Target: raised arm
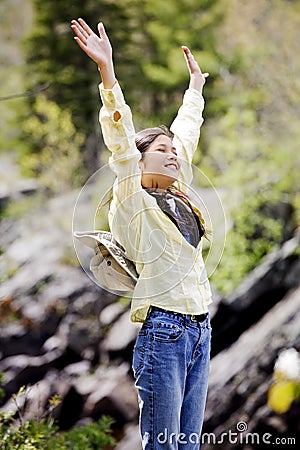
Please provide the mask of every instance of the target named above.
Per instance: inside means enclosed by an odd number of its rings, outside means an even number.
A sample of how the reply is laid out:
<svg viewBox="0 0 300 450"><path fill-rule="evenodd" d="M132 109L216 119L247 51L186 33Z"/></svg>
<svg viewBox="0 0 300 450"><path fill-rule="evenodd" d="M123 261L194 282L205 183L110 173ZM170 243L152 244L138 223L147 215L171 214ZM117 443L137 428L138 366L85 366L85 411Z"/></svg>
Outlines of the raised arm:
<svg viewBox="0 0 300 450"><path fill-rule="evenodd" d="M100 22L98 25L99 36L95 33L93 31L83 19L79 18L78 20L72 20L71 27L76 35L74 38L79 46L98 66L103 85L105 89L111 89L116 82L116 79L114 69L111 44L105 30L104 25Z"/></svg>
<svg viewBox="0 0 300 450"><path fill-rule="evenodd" d="M102 104L99 116L104 142L112 154L109 159L110 166L116 174L118 178L118 182L114 188L119 190L118 195L119 198L125 198L133 192L141 189L141 177L138 162L141 156L135 145L135 132L130 108L126 103L121 89L115 76L112 53L112 47L102 22L98 24L98 28L99 36L88 26L82 18L72 21L71 27L76 35L75 40L79 46L98 66L102 82L99 87Z"/></svg>
<svg viewBox="0 0 300 450"><path fill-rule="evenodd" d="M197 90L201 93L204 85L209 74L207 73L202 74L201 70L197 62L188 47L184 46L182 46L182 48L190 75L190 79L189 88L191 88Z"/></svg>
<svg viewBox="0 0 300 450"><path fill-rule="evenodd" d="M178 113L170 128L174 135L173 143L176 148L181 164L180 176L177 182L178 186L183 192L187 191L192 181L193 174L192 169L192 160L198 145L200 134L200 128L203 122L202 114L204 107L204 100L202 96L202 92L208 73L202 73L200 68L193 55L187 47L183 46L182 47L190 76L189 89L185 92L182 105L179 109Z"/></svg>

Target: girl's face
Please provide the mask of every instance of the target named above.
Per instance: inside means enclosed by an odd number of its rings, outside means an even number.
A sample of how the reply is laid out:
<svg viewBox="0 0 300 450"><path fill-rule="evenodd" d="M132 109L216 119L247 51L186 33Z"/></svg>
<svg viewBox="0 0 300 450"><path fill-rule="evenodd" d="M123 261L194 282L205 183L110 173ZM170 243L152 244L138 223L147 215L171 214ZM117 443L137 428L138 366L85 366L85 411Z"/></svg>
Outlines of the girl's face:
<svg viewBox="0 0 300 450"><path fill-rule="evenodd" d="M155 188L166 189L175 181L176 181L179 175L180 165L177 157L177 153L172 141L167 135L159 135L149 146L143 154L143 156L139 163L140 168L142 172L142 186L145 188Z"/></svg>

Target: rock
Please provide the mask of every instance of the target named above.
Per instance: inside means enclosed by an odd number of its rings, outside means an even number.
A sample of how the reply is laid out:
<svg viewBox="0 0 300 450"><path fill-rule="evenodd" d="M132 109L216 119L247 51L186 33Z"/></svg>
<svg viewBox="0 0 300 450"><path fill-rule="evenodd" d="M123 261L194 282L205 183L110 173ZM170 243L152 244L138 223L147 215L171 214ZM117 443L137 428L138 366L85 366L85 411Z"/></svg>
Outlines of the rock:
<svg viewBox="0 0 300 450"><path fill-rule="evenodd" d="M63 371L66 373L69 378L71 378L75 379L81 376L85 376L89 372L91 368L91 364L90 361L83 360L76 363L71 364L65 367Z"/></svg>
<svg viewBox="0 0 300 450"><path fill-rule="evenodd" d="M109 333L103 341L101 346L103 350L110 352L116 352L126 348L136 337L138 333L140 326L136 324L133 324L130 320L130 311L126 311L114 325L110 329Z"/></svg>
<svg viewBox="0 0 300 450"><path fill-rule="evenodd" d="M300 243L300 229L298 229L293 237L278 248L265 257L264 261L253 271L248 275L237 289L225 299L221 300L217 311L213 318L212 323L214 331L214 338L212 350L212 355L215 355L233 343L246 330L266 313L279 301L280 301L289 290L299 285L299 259L297 255L297 251Z"/></svg>
<svg viewBox="0 0 300 450"><path fill-rule="evenodd" d="M99 290L90 281L80 268L74 267L68 267L61 265L57 260L55 267L54 275L44 287L39 296L46 301L50 301L54 299L64 299L73 301L69 304L70 308L75 304L75 300L81 298L83 294L91 293L93 296L93 300L88 299L85 301L96 302L100 296ZM80 308L80 302L76 305Z"/></svg>
<svg viewBox="0 0 300 450"><path fill-rule="evenodd" d="M40 188L38 181L34 179L20 179L15 182L13 186L4 185L0 185L0 210L5 208L10 202L14 202L20 200L23 196L27 196L35 194Z"/></svg>
<svg viewBox="0 0 300 450"><path fill-rule="evenodd" d="M41 267L32 274L30 267L26 264L15 277L5 283L0 289L1 294L10 294L6 297L2 297L0 308L0 315L7 316L14 314L17 320L12 324L3 324L0 339L0 346L3 358L13 354L25 353L38 354L42 353L42 346L50 337L60 333L59 340L64 347L69 344L72 349L77 342L84 341L77 338L77 334L81 332L89 336L94 333L94 356L98 351L98 345L101 334L98 319L99 313L108 300L90 280L77 268L68 268L56 265L53 274L48 280L45 276L49 276L49 268ZM63 338L60 328L65 329L64 322L68 322L68 339ZM63 316L72 317L73 312L76 316L72 323ZM81 351L85 349L83 344Z"/></svg>
<svg viewBox="0 0 300 450"><path fill-rule="evenodd" d="M24 347L26 347L28 352L35 355L40 353L40 348L41 342L36 343L36 339L33 338L31 333L29 333L21 323L13 322L1 327L0 343L1 355L1 361L8 356L11 356L16 354L25 353Z"/></svg>
<svg viewBox="0 0 300 450"><path fill-rule="evenodd" d="M52 341L48 342L48 346L52 346L56 344L60 346L67 347L73 351L80 358L82 358L89 353L89 359L91 360L98 359L98 355L99 343L102 337L102 332L98 322L98 315L88 315L86 316L70 312L64 316L59 325L55 333L57 339Z"/></svg>
<svg viewBox="0 0 300 450"><path fill-rule="evenodd" d="M70 306L69 310L75 313L84 317L90 316L94 316L99 324L97 319L102 305L101 305L99 293L90 292L86 292L74 300Z"/></svg>
<svg viewBox="0 0 300 450"><path fill-rule="evenodd" d="M220 303L225 300L224 299L220 292L212 285L211 284L212 298L213 302L209 305L209 310L211 319L215 316L218 310Z"/></svg>
<svg viewBox="0 0 300 450"><path fill-rule="evenodd" d="M17 392L21 386L35 383L43 378L50 369L52 367L59 367L62 356L61 352L57 350L53 351L40 356L18 355L7 357L0 362L0 372L4 372L4 383L3 388L5 392L5 400L13 393Z"/></svg>
<svg viewBox="0 0 300 450"><path fill-rule="evenodd" d="M2 412L12 412L17 413L18 411L22 411L22 415L23 421L34 417L39 420L44 416L47 406L47 402L51 395L51 387L48 380L46 376L45 378L32 386L28 385L22 393L17 395L15 399L10 398L4 406L0 410Z"/></svg>
<svg viewBox="0 0 300 450"><path fill-rule="evenodd" d="M47 302L34 300L30 297L25 296L17 299L11 299L11 303L6 315L13 314L16 316L16 320L11 323L3 324L0 337L0 347L2 350L2 358L17 354L25 354L38 355L44 352L41 348L43 344L50 336L54 334L61 319L62 315L61 309L62 305L59 301L54 302L54 300Z"/></svg>
<svg viewBox="0 0 300 450"><path fill-rule="evenodd" d="M210 379L210 384L214 390L219 382L224 385L243 368L251 358L256 359L258 352L261 352L261 357L265 354L262 350L266 350L266 346L275 346L273 353L278 351L279 347L285 343L290 342L293 346L300 337L300 330L297 326L297 320L300 314L299 308L300 296L300 287L291 292L280 302L273 308L256 324L251 327L231 346L213 358ZM268 360L272 357L268 351Z"/></svg>
<svg viewBox="0 0 300 450"><path fill-rule="evenodd" d="M41 285L49 283L54 273L55 269L53 265L33 265L29 264L19 268L16 265L16 271L15 276L11 278L4 284L0 288L0 299L3 300L9 296L16 297L20 295L32 295L36 293L38 289Z"/></svg>
<svg viewBox="0 0 300 450"><path fill-rule="evenodd" d="M103 326L107 326L112 324L118 320L126 308L124 305L119 302L115 302L105 307L102 311L99 318L100 324Z"/></svg>
<svg viewBox="0 0 300 450"><path fill-rule="evenodd" d="M232 294L228 296L226 303L236 310L240 311L251 306L254 300L259 298L268 291L274 291L280 288L286 291L298 285L300 279L286 279L285 275L290 267L293 267L294 263L300 263L296 253L299 248L300 242L300 227L293 237L282 244L282 246L276 249L266 256L261 264L249 274Z"/></svg>
<svg viewBox="0 0 300 450"><path fill-rule="evenodd" d="M67 345L67 341L66 336L55 334L45 341L41 349L45 352L50 352L56 350L64 351L66 349Z"/></svg>
<svg viewBox="0 0 300 450"><path fill-rule="evenodd" d="M115 450L141 450L141 439L139 430L139 426L134 424L129 424L131 425L126 426L124 430L124 436L120 442L116 445Z"/></svg>
<svg viewBox="0 0 300 450"><path fill-rule="evenodd" d="M95 374L97 382L93 390L89 395L85 403L83 415L97 419L103 414L107 414L114 418L117 426L122 426L126 423L136 419L138 415L138 411L137 394L131 378L127 374L129 368L127 364L124 364L117 368L110 368L105 371L100 368Z"/></svg>
<svg viewBox="0 0 300 450"><path fill-rule="evenodd" d="M63 430L67 430L76 424L78 420L81 416L83 410L84 404L84 399L77 391L73 385L66 382L66 390L65 395L62 396L62 401L58 407L55 414L59 428Z"/></svg>
<svg viewBox="0 0 300 450"><path fill-rule="evenodd" d="M213 432L218 436L225 430L236 430L237 423L242 420L247 422L248 429L257 431L261 412L265 411L267 399L267 391L271 383L274 363L280 350L286 347L295 346L300 346L300 331L299 327L300 315L299 305L300 301L300 287L290 293L267 313L259 322L251 327L232 345L228 349L224 350L212 359L204 431ZM277 416L268 409L267 414L268 418ZM224 449L232 447L224 445ZM204 445L204 449L212 448ZM300 420L297 424L300 428Z"/></svg>

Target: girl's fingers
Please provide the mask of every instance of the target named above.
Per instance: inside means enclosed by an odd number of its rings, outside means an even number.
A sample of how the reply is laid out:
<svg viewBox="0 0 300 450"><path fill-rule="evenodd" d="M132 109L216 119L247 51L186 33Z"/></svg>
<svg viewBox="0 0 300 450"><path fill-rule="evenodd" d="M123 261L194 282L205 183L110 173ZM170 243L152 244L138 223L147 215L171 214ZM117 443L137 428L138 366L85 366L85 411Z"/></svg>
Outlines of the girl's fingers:
<svg viewBox="0 0 300 450"><path fill-rule="evenodd" d="M80 27L75 23L73 23L74 22L76 21L72 21L71 27L74 32L78 37L81 40L86 43L86 39L87 39L86 35L81 31L81 27Z"/></svg>
<svg viewBox="0 0 300 450"><path fill-rule="evenodd" d="M184 51L185 55L188 55L190 52L189 48L185 46L182 46L182 50Z"/></svg>
<svg viewBox="0 0 300 450"><path fill-rule="evenodd" d="M107 36L105 28L102 22L101 22L99 23L98 24L98 31L101 38L108 39L108 36Z"/></svg>
<svg viewBox="0 0 300 450"><path fill-rule="evenodd" d="M87 37L91 35L92 33L93 35L93 31L92 30L85 21L81 18L79 18L78 21L86 34L87 34Z"/></svg>
<svg viewBox="0 0 300 450"><path fill-rule="evenodd" d="M197 63L194 58L193 54L191 52L188 47L184 46L182 46L182 49L184 53L185 58L189 66L190 65L193 63L197 64Z"/></svg>
<svg viewBox="0 0 300 450"><path fill-rule="evenodd" d="M75 20L72 20L71 23L72 24L71 26L76 33L82 35L80 36L84 36L86 39L88 36L87 34L81 25Z"/></svg>
<svg viewBox="0 0 300 450"><path fill-rule="evenodd" d="M77 37L74 37L74 39L82 50L86 53L87 51L86 45L82 40Z"/></svg>
<svg viewBox="0 0 300 450"><path fill-rule="evenodd" d="M188 47L184 46L182 46L182 49L184 53L184 55L190 70L192 71L196 69L200 71L201 75L205 78L209 77L209 73L202 73L200 68L198 64L193 55Z"/></svg>

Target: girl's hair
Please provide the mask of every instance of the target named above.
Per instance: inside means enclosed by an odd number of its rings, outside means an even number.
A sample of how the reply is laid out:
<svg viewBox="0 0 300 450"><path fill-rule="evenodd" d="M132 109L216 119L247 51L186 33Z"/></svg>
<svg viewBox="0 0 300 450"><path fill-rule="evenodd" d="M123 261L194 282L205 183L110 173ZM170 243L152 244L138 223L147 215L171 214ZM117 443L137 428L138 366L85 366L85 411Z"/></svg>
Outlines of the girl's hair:
<svg viewBox="0 0 300 450"><path fill-rule="evenodd" d="M143 154L148 148L155 140L158 136L162 135L170 137L171 139L173 138L173 134L168 130L168 128L162 125L162 126L151 128L147 128L137 133L135 137L135 143L138 150Z"/></svg>

